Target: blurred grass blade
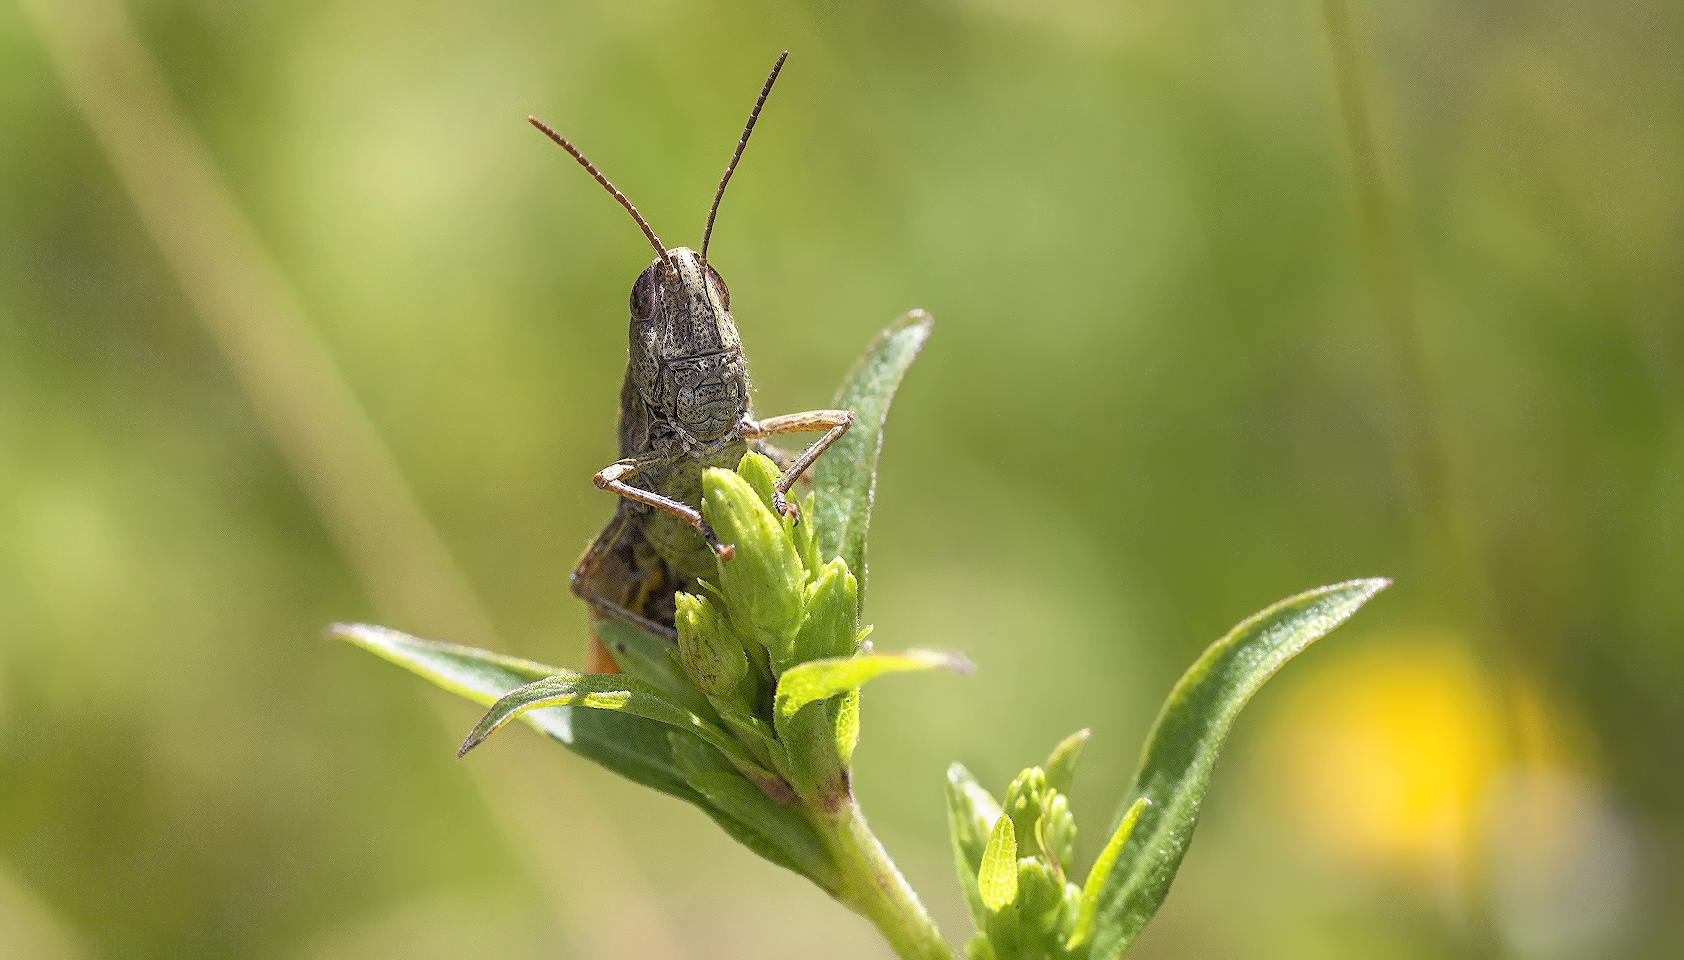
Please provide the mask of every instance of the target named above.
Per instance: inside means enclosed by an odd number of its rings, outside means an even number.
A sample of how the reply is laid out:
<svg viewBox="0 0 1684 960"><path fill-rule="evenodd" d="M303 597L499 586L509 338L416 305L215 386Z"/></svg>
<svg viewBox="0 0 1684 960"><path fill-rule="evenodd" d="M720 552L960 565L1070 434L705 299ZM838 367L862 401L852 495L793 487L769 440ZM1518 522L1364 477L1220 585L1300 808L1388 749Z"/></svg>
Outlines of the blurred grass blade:
<svg viewBox="0 0 1684 960"><path fill-rule="evenodd" d="M1127 803L1111 827L1114 833L1142 798L1152 804L1137 813L1138 820L1100 892L1093 930L1092 960L1113 960L1122 954L1161 905L1188 847L1218 755L1240 710L1267 679L1296 654L1341 623L1390 582L1383 579L1367 579L1328 586L1289 598L1247 619L1210 647L1184 674L1165 703L1148 738Z"/></svg>
<svg viewBox="0 0 1684 960"><path fill-rule="evenodd" d="M821 561L840 556L857 576L862 607L867 581L866 543L884 423L897 386L931 332L933 320L926 312L915 310L896 320L878 336L846 376L833 401L833 407L850 410L857 416L852 427L834 443L814 468L815 517L814 524Z"/></svg>
<svg viewBox="0 0 1684 960"><path fill-rule="evenodd" d="M957 872L977 929L984 929L987 921L987 911L978 886L978 876L991 832L1001 813L1000 804L975 779L963 765L956 762L949 767L947 778L948 822Z"/></svg>
<svg viewBox="0 0 1684 960"><path fill-rule="evenodd" d="M575 706L604 711L622 712L693 733L731 759L738 768L771 781L777 779L735 740L723 731L668 699L651 685L623 674L584 674L564 672L526 684L506 694L494 704L465 739L458 756L464 755L510 721L532 710L556 706Z"/></svg>
<svg viewBox="0 0 1684 960"><path fill-rule="evenodd" d="M776 695L775 718L782 725L804 706L858 688L870 680L888 673L937 669L966 673L975 668L961 655L924 650L909 650L893 654L862 654L846 658L827 658L799 664L785 671L779 679Z"/></svg>
<svg viewBox="0 0 1684 960"><path fill-rule="evenodd" d="M1140 815L1151 802L1145 797L1141 797L1130 806L1091 870L1082 890L1078 911L1066 949L1074 952L1089 940L1101 892L1115 865L1116 860L1138 821Z"/></svg>
<svg viewBox="0 0 1684 960"><path fill-rule="evenodd" d="M676 762L666 725L629 714L565 707L527 712L521 719L577 753L633 781L705 807L703 797L687 783L686 771ZM488 707L508 693L534 681L565 672L559 668L476 649L425 640L382 627L363 625L335 625L330 632L405 668L462 697Z"/></svg>

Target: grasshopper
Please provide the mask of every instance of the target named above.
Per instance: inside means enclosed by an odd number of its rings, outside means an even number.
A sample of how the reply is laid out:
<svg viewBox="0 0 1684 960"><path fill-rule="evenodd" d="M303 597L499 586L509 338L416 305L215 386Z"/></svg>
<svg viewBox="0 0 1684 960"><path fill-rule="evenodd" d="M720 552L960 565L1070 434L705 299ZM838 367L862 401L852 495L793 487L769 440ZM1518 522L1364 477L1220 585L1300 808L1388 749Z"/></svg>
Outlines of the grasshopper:
<svg viewBox="0 0 1684 960"><path fill-rule="evenodd" d="M751 445L784 467L775 488L774 509L793 518L797 508L785 498L791 486L854 421L851 411L826 409L755 420L751 409L749 372L723 279L707 262L708 243L722 197L787 55L787 50L775 61L712 200L700 252L687 247L666 248L636 208L577 148L535 117L528 120L565 150L629 212L658 254L637 279L630 294L629 360L621 391L618 429L621 458L594 475L595 486L621 497L614 517L585 551L569 579L573 593L591 605L593 626L589 670L617 673L617 665L595 630L595 622L607 616L676 640L673 597L732 557L732 545L721 544L699 511L704 467L734 468ZM766 442L780 433L824 432L798 456L790 456Z"/></svg>

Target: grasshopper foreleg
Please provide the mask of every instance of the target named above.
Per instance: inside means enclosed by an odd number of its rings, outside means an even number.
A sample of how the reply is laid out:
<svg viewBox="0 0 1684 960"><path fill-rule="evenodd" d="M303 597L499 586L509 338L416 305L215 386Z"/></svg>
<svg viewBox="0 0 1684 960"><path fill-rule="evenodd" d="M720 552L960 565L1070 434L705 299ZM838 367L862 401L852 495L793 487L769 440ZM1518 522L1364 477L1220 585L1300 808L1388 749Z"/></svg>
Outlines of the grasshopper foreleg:
<svg viewBox="0 0 1684 960"><path fill-rule="evenodd" d="M735 551L732 546L720 543L715 533L698 510L680 501L627 484L623 480L650 469L670 463L672 458L652 457L617 461L596 474L592 481L601 489L607 490L627 499L664 511L692 525L701 535L717 556L724 560L731 560Z"/></svg>
<svg viewBox="0 0 1684 960"><path fill-rule="evenodd" d="M792 485L818 457L850 427L855 415L849 410L817 410L768 418L760 421L745 420L739 432L745 439L759 439L787 433L826 431L824 435L815 441L788 467L775 485L773 506L777 512L793 517L798 513L795 506L787 501L785 496Z"/></svg>

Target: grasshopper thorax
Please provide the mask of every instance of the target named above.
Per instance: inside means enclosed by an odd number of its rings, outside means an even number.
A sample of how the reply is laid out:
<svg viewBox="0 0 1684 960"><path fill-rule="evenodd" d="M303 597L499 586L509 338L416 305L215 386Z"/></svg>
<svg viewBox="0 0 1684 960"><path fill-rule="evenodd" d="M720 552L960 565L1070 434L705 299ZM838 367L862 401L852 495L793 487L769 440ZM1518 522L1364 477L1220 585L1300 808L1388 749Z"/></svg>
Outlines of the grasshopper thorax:
<svg viewBox="0 0 1684 960"><path fill-rule="evenodd" d="M723 279L689 247L670 248L637 278L630 297L629 365L637 392L655 419L667 422L695 442L710 443L733 430L749 412L749 375L737 330L729 310L729 294Z"/></svg>

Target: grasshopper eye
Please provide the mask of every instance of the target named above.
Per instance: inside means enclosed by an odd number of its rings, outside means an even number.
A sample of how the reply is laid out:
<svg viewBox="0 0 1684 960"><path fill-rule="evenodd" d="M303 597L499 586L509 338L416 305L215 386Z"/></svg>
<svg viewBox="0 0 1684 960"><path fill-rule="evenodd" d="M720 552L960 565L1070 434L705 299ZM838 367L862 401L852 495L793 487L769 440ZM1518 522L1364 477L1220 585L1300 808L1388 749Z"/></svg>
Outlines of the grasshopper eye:
<svg viewBox="0 0 1684 960"><path fill-rule="evenodd" d="M707 269L708 281L716 290L723 308L729 311L730 305L730 297L728 288L720 276L710 265Z"/></svg>
<svg viewBox="0 0 1684 960"><path fill-rule="evenodd" d="M651 266L642 273L632 288L629 305L632 316L639 319L647 319L652 315L655 292L655 267Z"/></svg>

